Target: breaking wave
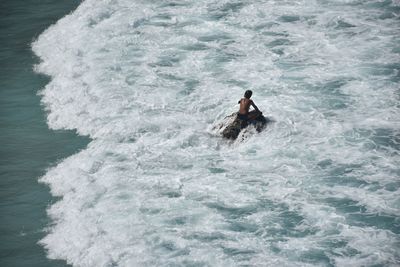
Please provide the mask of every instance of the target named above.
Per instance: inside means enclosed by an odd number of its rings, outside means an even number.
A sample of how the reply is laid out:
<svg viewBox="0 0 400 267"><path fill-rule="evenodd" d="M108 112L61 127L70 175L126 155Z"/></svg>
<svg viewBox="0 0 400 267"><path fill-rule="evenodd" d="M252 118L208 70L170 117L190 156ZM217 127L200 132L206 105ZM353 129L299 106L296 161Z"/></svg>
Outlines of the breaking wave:
<svg viewBox="0 0 400 267"><path fill-rule="evenodd" d="M51 76L51 82L40 92L43 104L48 112L48 124L51 129L72 129L93 139L87 148L61 162L41 178L60 199L49 207L48 212L53 222L41 244L47 249L49 258L62 259L76 266L277 266L331 266L399 265L400 165L399 58L400 48L399 21L400 7L398 1L213 1L170 1L86 0L76 10L45 31L33 44L33 50L42 60L35 70ZM237 108L236 103L246 89L252 89L254 101L264 113L275 120L261 133L252 135L243 142L228 143L210 129Z"/></svg>

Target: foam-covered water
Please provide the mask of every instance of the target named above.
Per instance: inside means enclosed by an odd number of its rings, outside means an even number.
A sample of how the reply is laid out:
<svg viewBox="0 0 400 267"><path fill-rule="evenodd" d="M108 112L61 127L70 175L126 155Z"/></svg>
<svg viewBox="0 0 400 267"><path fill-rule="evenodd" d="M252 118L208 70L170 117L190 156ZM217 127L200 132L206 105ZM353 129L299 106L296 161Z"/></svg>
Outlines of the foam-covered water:
<svg viewBox="0 0 400 267"><path fill-rule="evenodd" d="M371 266L376 264L394 266L400 263L399 132L399 52L399 21L400 5L398 1L172 1L85 0L74 13L64 18L41 35L33 45L34 52L43 60L36 70L50 75L52 80L41 93L43 103L48 111L48 124L53 129L76 129L81 135L89 135L93 140L85 150L62 161L40 180L49 184L52 194L62 197L47 210L54 222L42 242L51 258L64 259L76 266L304 266ZM237 109L236 103L246 89L254 90L253 99L262 111L275 121L264 132L250 136L245 142L228 143L211 130L213 125Z"/></svg>

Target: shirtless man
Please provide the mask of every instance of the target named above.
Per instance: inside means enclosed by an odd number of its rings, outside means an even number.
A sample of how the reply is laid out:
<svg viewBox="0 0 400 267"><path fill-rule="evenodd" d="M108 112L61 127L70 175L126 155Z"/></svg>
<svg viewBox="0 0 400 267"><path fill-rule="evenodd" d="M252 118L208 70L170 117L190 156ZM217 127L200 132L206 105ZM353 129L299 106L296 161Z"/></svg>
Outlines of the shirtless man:
<svg viewBox="0 0 400 267"><path fill-rule="evenodd" d="M239 119L247 121L248 120L253 120L257 118L258 116L262 114L262 113L250 98L251 98L252 94L252 90L247 90L244 95L244 96L245 97L240 100L239 100L238 104L240 104L240 108L238 114ZM254 110L250 112L249 111L251 105L256 110Z"/></svg>

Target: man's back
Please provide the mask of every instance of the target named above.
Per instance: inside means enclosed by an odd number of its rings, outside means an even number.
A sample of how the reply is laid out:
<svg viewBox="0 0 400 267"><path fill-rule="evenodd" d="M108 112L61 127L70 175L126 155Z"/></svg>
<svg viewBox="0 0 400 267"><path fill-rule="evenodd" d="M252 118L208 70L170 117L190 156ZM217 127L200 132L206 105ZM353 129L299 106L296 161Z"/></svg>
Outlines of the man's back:
<svg viewBox="0 0 400 267"><path fill-rule="evenodd" d="M245 115L249 113L249 109L251 104L252 104L253 101L250 99L246 98L242 98L240 101L240 106L239 113Z"/></svg>

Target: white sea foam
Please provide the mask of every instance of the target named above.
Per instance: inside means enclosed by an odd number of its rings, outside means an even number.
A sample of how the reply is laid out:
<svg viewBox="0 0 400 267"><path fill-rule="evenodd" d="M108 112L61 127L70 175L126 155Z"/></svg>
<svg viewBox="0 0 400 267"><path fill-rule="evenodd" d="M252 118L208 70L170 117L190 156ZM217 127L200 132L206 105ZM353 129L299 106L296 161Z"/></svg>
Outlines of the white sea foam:
<svg viewBox="0 0 400 267"><path fill-rule="evenodd" d="M76 129L79 134L90 136L93 140L86 149L66 159L50 170L41 180L49 185L53 195L62 197L47 210L54 222L41 244L47 249L49 258L64 259L75 266L303 266L314 265L361 266L379 264L390 266L399 263L399 160L399 119L398 96L399 66L398 9L396 2L357 1L171 1L86 0L76 10L45 31L33 45L33 50L43 60L35 69L52 77L51 81L40 93L48 115L48 126L53 129ZM228 143L209 129L237 109L236 103L245 89L253 89L255 102L274 122L262 133L252 135L243 142Z"/></svg>

